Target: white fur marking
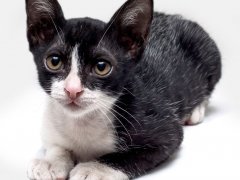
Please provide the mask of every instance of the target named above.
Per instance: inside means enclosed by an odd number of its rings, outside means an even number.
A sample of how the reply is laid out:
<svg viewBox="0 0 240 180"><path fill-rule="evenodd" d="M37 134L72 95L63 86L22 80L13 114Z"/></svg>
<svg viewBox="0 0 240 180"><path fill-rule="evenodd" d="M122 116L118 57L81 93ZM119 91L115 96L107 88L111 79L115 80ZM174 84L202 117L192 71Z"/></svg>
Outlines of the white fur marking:
<svg viewBox="0 0 240 180"><path fill-rule="evenodd" d="M80 163L71 171L70 176L70 180L129 180L128 176L124 173L122 171L116 170L106 165L96 162L89 162L85 163Z"/></svg>
<svg viewBox="0 0 240 180"><path fill-rule="evenodd" d="M76 45L73 50L72 52L71 61L71 70L69 75L74 74L72 75L77 75L79 72L79 68L78 70L79 66L79 62L78 64L79 59L78 52L78 47L80 46Z"/></svg>
<svg viewBox="0 0 240 180"><path fill-rule="evenodd" d="M202 123L204 118L205 114L206 107L208 103L207 99L206 101L205 101L200 105L194 109L190 118L186 120L185 124L190 125L196 125Z"/></svg>
<svg viewBox="0 0 240 180"><path fill-rule="evenodd" d="M64 99L60 100L53 100L49 101L45 119L43 123L43 131L42 135L43 141L45 148L47 148L53 144L56 144L62 147L72 151L75 156L80 160L85 161L90 160L105 154L110 153L115 151L115 129L113 126L113 117L109 110L112 106L116 99L106 95L100 91L92 91L86 88L78 103L84 105L78 110L74 110L69 109L63 105ZM54 84L62 85L63 83L59 82ZM62 88L58 87L57 90L64 89ZM103 108L102 103L105 103ZM61 96L57 97L61 99Z"/></svg>
<svg viewBox="0 0 240 180"><path fill-rule="evenodd" d="M65 81L65 88L68 93L70 98L73 99L75 99L77 97L77 93L79 93L83 91L83 89L80 78L78 74L79 74L79 65L78 60L79 62L78 51L78 46L75 46L75 47L72 52L71 66L71 70Z"/></svg>
<svg viewBox="0 0 240 180"><path fill-rule="evenodd" d="M115 129L112 124L113 118L109 110L116 99L106 95L100 91L92 91L86 88L82 97L85 97L79 102L87 102L86 107L75 112L66 108L64 105L64 95L60 96L56 99L50 99L43 123L42 132L42 139L43 145L46 150L46 155L41 159L37 159L33 161L28 169L28 178L37 180L44 179L54 180L57 178L63 178L68 175L73 166L72 161L68 152L71 152L77 160L83 162L88 161L109 153L115 152L116 147L115 146L116 141L115 138ZM64 81L52 83L56 85L52 87L52 91L61 91L63 94ZM104 108L100 104L104 102ZM104 98L108 102L102 101Z"/></svg>

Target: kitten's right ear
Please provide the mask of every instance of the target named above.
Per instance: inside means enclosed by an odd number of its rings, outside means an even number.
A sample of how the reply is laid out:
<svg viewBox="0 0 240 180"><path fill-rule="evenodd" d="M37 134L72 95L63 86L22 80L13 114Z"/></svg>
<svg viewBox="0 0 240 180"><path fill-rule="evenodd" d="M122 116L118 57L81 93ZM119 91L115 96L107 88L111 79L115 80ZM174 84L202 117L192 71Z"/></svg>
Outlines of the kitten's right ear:
<svg viewBox="0 0 240 180"><path fill-rule="evenodd" d="M58 0L26 0L27 23L27 34L30 46L30 48L46 43L51 41L57 33L59 33L65 22L65 20L61 7L57 1Z"/></svg>

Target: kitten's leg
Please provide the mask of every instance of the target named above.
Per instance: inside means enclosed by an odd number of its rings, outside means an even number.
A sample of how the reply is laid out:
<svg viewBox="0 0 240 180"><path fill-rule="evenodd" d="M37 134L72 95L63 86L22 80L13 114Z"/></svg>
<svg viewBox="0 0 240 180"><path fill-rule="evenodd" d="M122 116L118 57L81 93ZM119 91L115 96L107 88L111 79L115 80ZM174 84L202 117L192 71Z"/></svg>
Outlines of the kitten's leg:
<svg viewBox="0 0 240 180"><path fill-rule="evenodd" d="M66 180L69 174L74 165L70 152L66 151L66 150L59 147L52 147L46 150L46 152L45 157L41 159L36 159L32 161L29 167L27 172L28 176L29 179L40 180Z"/></svg>
<svg viewBox="0 0 240 180"><path fill-rule="evenodd" d="M196 125L202 123L205 115L206 108L208 104L208 100L206 100L194 109L189 119L188 117L185 121L185 124L188 125Z"/></svg>
<svg viewBox="0 0 240 180"><path fill-rule="evenodd" d="M126 151L122 152L118 152L106 155L93 162L81 163L81 162L71 171L70 176L70 180L128 180L140 176L153 169L157 166L165 161L174 153L181 143L183 135L182 129L181 125L176 123L171 126L167 125L168 128L164 127L160 127L161 129L157 129L157 131L152 131L154 138L154 144L148 143L150 144L141 145L144 147L137 146Z"/></svg>
<svg viewBox="0 0 240 180"><path fill-rule="evenodd" d="M127 180L129 179L128 175L121 171L113 168L112 167L102 163L96 161L94 162L79 163L71 172L70 175L70 180Z"/></svg>
<svg viewBox="0 0 240 180"><path fill-rule="evenodd" d="M98 161L92 162L80 163L71 171L70 176L70 180L128 180L140 176L144 174L148 171L154 169L158 165L167 159L169 156L164 149L146 149L142 150L133 150L128 152L122 153L116 153L107 155L103 157Z"/></svg>

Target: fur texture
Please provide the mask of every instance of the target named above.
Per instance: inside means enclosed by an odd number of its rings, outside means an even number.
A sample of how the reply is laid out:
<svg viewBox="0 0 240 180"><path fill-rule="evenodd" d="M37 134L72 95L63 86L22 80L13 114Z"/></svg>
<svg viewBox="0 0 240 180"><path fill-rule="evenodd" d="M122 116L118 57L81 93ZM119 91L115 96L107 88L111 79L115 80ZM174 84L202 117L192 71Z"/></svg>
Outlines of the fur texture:
<svg viewBox="0 0 240 180"><path fill-rule="evenodd" d="M196 23L185 19L179 16L153 13L153 0L129 0L119 9L108 23L88 18L84 18L65 20L61 8L56 0L26 0L28 37L30 50L33 54L39 77L39 81L42 87L50 97L43 124L42 138L46 153L43 159L34 160L28 171L29 179L66 179L70 176L70 180L79 179L94 179L122 180L135 178L148 172L168 159L179 147L183 139L182 123L188 116L189 123L198 123L203 117L204 103L210 96L221 75L221 59L219 51L215 43L203 29ZM48 62L53 63L52 67L57 69L49 70ZM108 69L107 74L99 75L98 73Z"/></svg>

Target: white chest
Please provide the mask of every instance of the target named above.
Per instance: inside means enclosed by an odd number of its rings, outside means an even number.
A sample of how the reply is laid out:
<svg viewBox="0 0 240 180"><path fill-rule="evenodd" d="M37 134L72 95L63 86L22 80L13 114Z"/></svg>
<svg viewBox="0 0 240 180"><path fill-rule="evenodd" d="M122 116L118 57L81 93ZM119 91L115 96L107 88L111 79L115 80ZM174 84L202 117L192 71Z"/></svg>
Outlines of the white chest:
<svg viewBox="0 0 240 180"><path fill-rule="evenodd" d="M43 132L42 136L43 142L46 147L54 145L57 145L66 149L72 152L77 159L81 161L87 161L115 151L115 147L116 141L114 128L112 123L112 117L108 113L103 113L99 111L87 116L85 116L80 119L75 119L67 116L61 113L51 113L47 112L47 116L43 124Z"/></svg>

